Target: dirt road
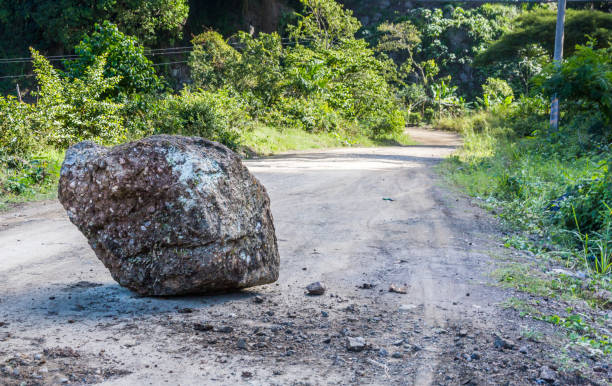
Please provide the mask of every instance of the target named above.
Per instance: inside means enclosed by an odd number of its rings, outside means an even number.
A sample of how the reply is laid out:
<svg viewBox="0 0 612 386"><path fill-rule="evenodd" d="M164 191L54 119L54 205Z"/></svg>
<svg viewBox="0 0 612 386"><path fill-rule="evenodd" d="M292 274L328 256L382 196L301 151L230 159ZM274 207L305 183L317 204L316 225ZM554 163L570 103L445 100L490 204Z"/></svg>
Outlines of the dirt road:
<svg viewBox="0 0 612 386"><path fill-rule="evenodd" d="M281 257L281 275L277 283L230 294L177 298L144 298L117 286L56 201L31 204L0 215L0 384L101 383L110 385L295 384L531 384L538 378L546 347L520 342L524 322L499 305L509 295L487 284L495 262L490 256L503 253L496 225L482 210L443 186L432 167L455 149L460 140L451 134L417 130L411 134L424 145L407 147L351 148L290 154L246 162L250 170L264 183L270 193ZM325 281L329 291L321 297L304 296L304 287L312 281ZM360 351L349 351L347 337L363 337L367 346ZM391 284L405 288L406 294L388 292ZM526 344L527 355L516 349Z"/></svg>

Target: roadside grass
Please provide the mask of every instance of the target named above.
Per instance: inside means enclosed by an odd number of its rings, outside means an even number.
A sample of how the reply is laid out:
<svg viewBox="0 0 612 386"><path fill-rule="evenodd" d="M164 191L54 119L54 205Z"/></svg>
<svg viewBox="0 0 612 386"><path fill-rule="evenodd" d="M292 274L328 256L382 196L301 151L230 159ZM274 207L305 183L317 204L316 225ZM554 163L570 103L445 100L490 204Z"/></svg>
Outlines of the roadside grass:
<svg viewBox="0 0 612 386"><path fill-rule="evenodd" d="M301 150L353 146L361 146L366 147L384 145L410 145L416 143L406 134L391 134L377 138L373 138L363 135L350 135L346 133L328 132L312 133L296 128L288 128L281 130L261 125L259 125L254 128L245 132L242 136L241 141L241 145L253 151L259 155L271 155L275 153L296 150Z"/></svg>
<svg viewBox="0 0 612 386"><path fill-rule="evenodd" d="M464 140L464 147L438 166L439 172L452 184L479 200L481 205L498 216L509 233L503 244L506 248L527 252L531 257L517 256L496 257L498 267L491 274L500 286L526 294L508 299L502 306L516 310L521 316L548 323L558 327L576 350L586 350L594 356L612 357L612 342L608 330L612 325L609 321L600 319L612 306L612 279L603 269L598 271L592 261L600 249L604 266L612 244L612 232L591 232L588 246L581 220L574 221L557 207L571 192L579 192L578 199L595 201L597 197L591 187L605 179L606 168L605 159L610 153L593 151L578 134L564 133L565 137L547 141L546 137L516 136L514 129L504 127L505 122L486 112L438 122L439 127L460 132ZM607 217L592 211L582 211L582 219L590 221L597 216ZM585 277L577 277L575 271L581 271ZM569 274L564 274L554 268L566 270Z"/></svg>

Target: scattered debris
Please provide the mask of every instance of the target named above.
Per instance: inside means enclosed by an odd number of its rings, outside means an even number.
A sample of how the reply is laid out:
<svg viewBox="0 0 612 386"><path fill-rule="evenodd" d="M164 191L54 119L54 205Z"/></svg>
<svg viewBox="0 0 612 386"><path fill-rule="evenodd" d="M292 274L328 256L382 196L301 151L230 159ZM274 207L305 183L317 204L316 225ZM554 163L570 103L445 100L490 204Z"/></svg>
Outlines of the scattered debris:
<svg viewBox="0 0 612 386"><path fill-rule="evenodd" d="M245 339L243 338L239 338L237 342L237 348L242 350L246 350L248 349L248 345Z"/></svg>
<svg viewBox="0 0 612 386"><path fill-rule="evenodd" d="M66 289L68 290L73 289L85 289L98 287L103 286L103 284L86 281L79 281L79 282L68 285Z"/></svg>
<svg viewBox="0 0 612 386"><path fill-rule="evenodd" d="M43 351L44 355L50 358L67 358L71 357L73 358L77 358L81 356L80 353L73 349L69 347L59 348L61 347L56 347L54 348L44 349Z"/></svg>
<svg viewBox="0 0 612 386"><path fill-rule="evenodd" d="M368 283L364 283L358 286L357 287L357 288L364 289L372 289L376 287L376 284Z"/></svg>
<svg viewBox="0 0 612 386"><path fill-rule="evenodd" d="M195 323L193 326L194 330L199 331L211 331L215 328L210 324L206 323Z"/></svg>

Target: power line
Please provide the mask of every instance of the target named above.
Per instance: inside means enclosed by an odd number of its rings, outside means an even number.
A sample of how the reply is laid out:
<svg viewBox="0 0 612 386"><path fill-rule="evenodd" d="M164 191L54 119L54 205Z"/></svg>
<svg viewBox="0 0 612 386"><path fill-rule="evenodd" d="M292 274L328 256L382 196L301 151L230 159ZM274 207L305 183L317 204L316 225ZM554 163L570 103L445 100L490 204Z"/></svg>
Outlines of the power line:
<svg viewBox="0 0 612 386"><path fill-rule="evenodd" d="M155 51L151 50L145 51L145 55L150 56L167 55L171 55L191 52L193 49L193 47L175 47L171 48L157 49ZM6 58L0 59L0 64L11 63L29 63L33 61L32 57L28 58ZM57 61L80 58L80 55L66 55L62 56L50 56L46 57L47 60L52 61Z"/></svg>
<svg viewBox="0 0 612 386"><path fill-rule="evenodd" d="M24 74L20 75L14 75L4 76L0 76L0 79L19 78L24 77L31 77L35 75L36 74Z"/></svg>
<svg viewBox="0 0 612 386"><path fill-rule="evenodd" d="M188 63L188 61L177 61L173 62L169 62L159 63L153 64L153 66L159 66L175 64L186 63Z"/></svg>

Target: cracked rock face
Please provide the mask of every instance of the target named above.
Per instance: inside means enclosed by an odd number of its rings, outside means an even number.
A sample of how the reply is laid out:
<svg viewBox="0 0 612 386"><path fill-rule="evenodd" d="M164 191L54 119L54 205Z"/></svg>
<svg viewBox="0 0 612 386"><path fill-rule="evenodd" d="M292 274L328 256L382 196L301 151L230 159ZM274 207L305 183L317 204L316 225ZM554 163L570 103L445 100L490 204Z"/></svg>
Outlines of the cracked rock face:
<svg viewBox="0 0 612 386"><path fill-rule="evenodd" d="M70 219L88 239L90 245L118 283L143 295L174 295L242 288L274 282L278 279L279 257L269 198L263 185L250 174L237 155L222 145L198 137L156 136L110 148L100 146L88 141L77 144L68 149L61 171L59 187L59 198Z"/></svg>

